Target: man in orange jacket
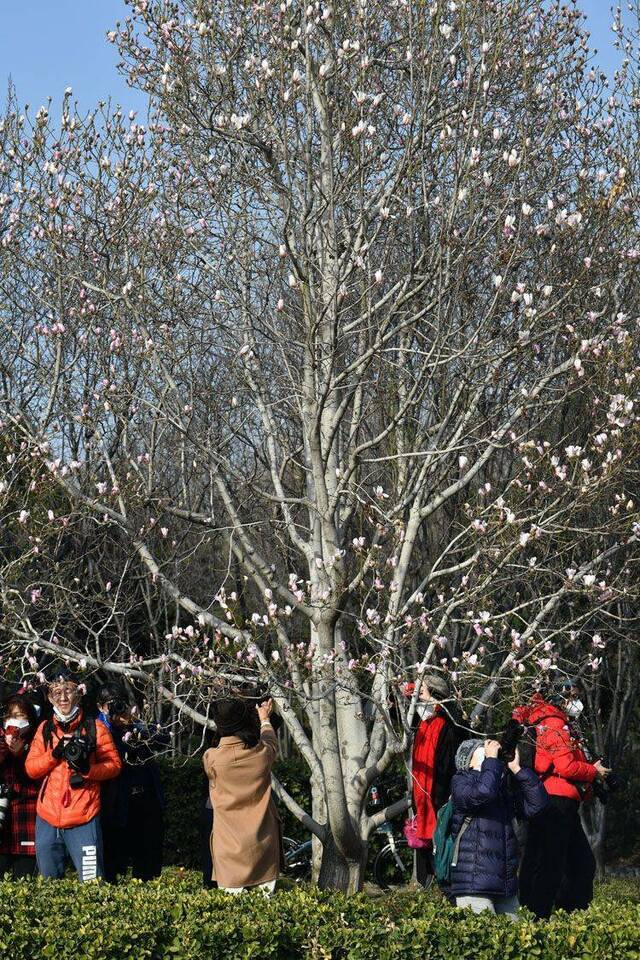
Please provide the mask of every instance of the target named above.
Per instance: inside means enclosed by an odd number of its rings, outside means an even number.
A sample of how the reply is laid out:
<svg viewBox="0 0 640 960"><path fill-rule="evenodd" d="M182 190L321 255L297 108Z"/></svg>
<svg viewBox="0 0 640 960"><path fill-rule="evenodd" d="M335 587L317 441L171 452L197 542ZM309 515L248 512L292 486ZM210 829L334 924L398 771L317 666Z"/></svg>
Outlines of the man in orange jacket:
<svg viewBox="0 0 640 960"><path fill-rule="evenodd" d="M39 725L25 764L26 773L34 779L42 780L37 802L35 839L38 870L43 877L60 878L64 875L66 856L70 857L81 882L103 876L103 855L100 825L100 782L117 776L121 769L121 761L109 731L91 717L86 717L81 704L82 695L78 678L66 668L57 668L49 680L48 695L53 708L53 717Z"/></svg>

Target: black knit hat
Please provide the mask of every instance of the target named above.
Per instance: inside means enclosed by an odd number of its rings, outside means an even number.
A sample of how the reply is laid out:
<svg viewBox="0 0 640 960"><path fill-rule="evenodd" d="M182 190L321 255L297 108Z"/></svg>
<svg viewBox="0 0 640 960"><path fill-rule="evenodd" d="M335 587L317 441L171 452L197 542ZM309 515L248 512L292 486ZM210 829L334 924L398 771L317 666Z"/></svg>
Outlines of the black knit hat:
<svg viewBox="0 0 640 960"><path fill-rule="evenodd" d="M251 722L255 713L255 706L248 701L237 698L229 698L216 701L212 705L212 715L218 731L221 737L231 736L251 726Z"/></svg>
<svg viewBox="0 0 640 960"><path fill-rule="evenodd" d="M77 674L67 666L63 664L48 668L46 680L49 685L60 682L70 682L79 685L81 681Z"/></svg>

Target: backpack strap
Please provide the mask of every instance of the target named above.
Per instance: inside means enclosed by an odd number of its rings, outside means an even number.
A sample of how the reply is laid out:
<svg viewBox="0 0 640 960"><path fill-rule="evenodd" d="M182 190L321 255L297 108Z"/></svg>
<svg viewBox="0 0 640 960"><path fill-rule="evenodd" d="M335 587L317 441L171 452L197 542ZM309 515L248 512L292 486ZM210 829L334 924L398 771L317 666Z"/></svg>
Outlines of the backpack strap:
<svg viewBox="0 0 640 960"><path fill-rule="evenodd" d="M46 749L49 749L52 745L53 740L53 736L54 722L53 717L51 717L45 721L42 732L43 740Z"/></svg>
<svg viewBox="0 0 640 960"><path fill-rule="evenodd" d="M473 818L470 816L466 816L458 833L454 844L453 853L451 861L451 866L452 868L457 866L458 859L461 841L463 836L467 830Z"/></svg>
<svg viewBox="0 0 640 960"><path fill-rule="evenodd" d="M94 716L90 715L86 715L83 717L82 730L88 742L89 748L89 752L92 753L96 751L97 741L96 720Z"/></svg>

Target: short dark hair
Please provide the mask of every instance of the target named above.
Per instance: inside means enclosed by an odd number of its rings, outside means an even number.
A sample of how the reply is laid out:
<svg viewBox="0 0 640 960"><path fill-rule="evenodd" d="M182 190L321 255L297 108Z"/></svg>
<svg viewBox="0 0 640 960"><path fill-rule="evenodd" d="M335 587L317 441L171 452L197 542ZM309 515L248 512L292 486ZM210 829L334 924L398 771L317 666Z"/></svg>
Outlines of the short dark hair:
<svg viewBox="0 0 640 960"><path fill-rule="evenodd" d="M256 747L260 739L260 728L257 711L254 704L237 697L231 697L216 701L212 705L212 715L217 727L220 737L235 736L241 740L246 748Z"/></svg>
<svg viewBox="0 0 640 960"><path fill-rule="evenodd" d="M99 686L96 696L96 703L101 704L114 700L125 700L126 698L123 688L115 683L106 683Z"/></svg>
<svg viewBox="0 0 640 960"><path fill-rule="evenodd" d="M22 694L14 694L5 699L2 705L2 718L6 718L8 713L13 709L17 709L26 716L30 726L30 732L32 736L35 732L38 724L38 718L37 713L33 704L29 698Z"/></svg>

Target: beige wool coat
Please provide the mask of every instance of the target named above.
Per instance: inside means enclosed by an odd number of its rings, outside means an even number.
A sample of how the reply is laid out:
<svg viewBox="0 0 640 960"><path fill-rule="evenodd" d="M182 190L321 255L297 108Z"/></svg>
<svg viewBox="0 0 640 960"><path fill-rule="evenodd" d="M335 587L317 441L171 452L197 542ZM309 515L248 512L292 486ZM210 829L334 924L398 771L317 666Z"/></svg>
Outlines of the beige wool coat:
<svg viewBox="0 0 640 960"><path fill-rule="evenodd" d="M203 758L204 769L209 781L210 797L214 812L211 846L214 878L220 887L233 888L252 886L277 879L280 867L281 835L280 822L271 790L271 770L277 755L277 738L271 724L262 724L259 744L247 750L238 736L221 737L219 746L206 751Z"/></svg>

